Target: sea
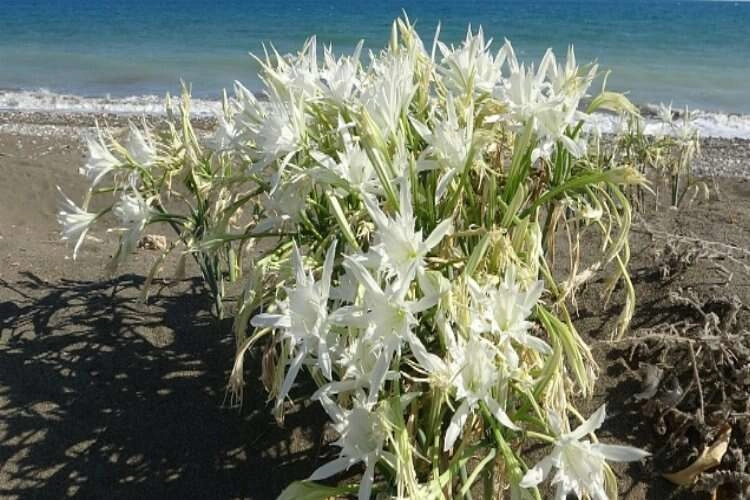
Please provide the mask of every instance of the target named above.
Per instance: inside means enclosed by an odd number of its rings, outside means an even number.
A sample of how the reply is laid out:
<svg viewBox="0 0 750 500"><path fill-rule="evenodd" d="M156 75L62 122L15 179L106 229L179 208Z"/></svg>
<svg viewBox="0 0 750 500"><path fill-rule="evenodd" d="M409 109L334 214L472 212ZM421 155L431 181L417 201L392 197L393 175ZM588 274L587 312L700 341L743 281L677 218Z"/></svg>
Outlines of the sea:
<svg viewBox="0 0 750 500"><path fill-rule="evenodd" d="M328 0L0 0L0 109L135 112L160 111L165 93L178 93L180 81L188 82L203 111L214 109L222 91L238 79L251 89L260 90L257 65L249 53L262 54L264 44L283 53L297 51L313 33L320 43L332 44L336 52L347 53L362 39L367 49L377 50L387 42L392 20L406 12L429 47L439 23L442 41L457 43L464 37L468 26L483 28L487 36L494 38L493 48L499 49L505 38L511 40L521 60L538 61L549 46L561 57L573 43L579 62L597 60L601 68L611 70L607 88L627 92L632 101L646 108L663 102L699 111L703 135L750 137L750 2L662 0Z"/></svg>

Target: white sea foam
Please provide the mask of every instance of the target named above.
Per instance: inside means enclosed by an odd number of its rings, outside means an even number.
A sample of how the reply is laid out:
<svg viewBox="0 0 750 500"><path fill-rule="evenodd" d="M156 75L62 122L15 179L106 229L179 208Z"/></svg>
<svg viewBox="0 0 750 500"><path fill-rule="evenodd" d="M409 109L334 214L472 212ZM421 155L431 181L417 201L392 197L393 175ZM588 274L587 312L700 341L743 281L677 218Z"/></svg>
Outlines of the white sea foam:
<svg viewBox="0 0 750 500"><path fill-rule="evenodd" d="M0 91L0 110L17 111L100 113L131 114L160 114L165 112L165 97L149 95L122 97L84 97L67 94L59 94L42 89L34 91ZM750 139L750 115L733 114L697 111L694 123L698 128L701 137L734 138ZM211 116L221 109L220 101L193 98L191 111L198 116ZM620 126L619 118L611 114L597 113L594 118L594 122L602 132L609 133L617 131ZM666 132L657 118L646 117L646 133Z"/></svg>
<svg viewBox="0 0 750 500"><path fill-rule="evenodd" d="M0 90L0 110L13 111L100 113L131 114L163 114L165 110L165 96L148 95L121 97L84 97L75 95L55 93L44 89L32 91L10 91ZM221 102L194 98L192 102L192 112L198 116L211 115L216 111L221 109Z"/></svg>
<svg viewBox="0 0 750 500"><path fill-rule="evenodd" d="M698 128L700 137L705 138L711 137L733 139L731 138L750 139L750 115L731 114L715 112L694 111L695 117L692 123ZM622 125L620 118L612 114L596 113L592 121L603 133L616 133ZM644 132L648 134L654 134L667 135L671 133L669 127L655 117L646 116Z"/></svg>

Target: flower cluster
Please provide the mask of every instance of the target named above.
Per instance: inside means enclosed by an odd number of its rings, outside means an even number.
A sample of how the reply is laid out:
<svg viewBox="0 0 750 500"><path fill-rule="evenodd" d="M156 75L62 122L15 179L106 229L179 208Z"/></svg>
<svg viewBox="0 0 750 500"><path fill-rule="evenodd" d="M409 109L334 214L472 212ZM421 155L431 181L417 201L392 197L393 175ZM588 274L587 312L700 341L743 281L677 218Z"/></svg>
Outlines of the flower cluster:
<svg viewBox="0 0 750 500"><path fill-rule="evenodd" d="M489 496L508 488L521 497L531 495L553 465L560 491L595 497L605 490L606 459L640 459L643 453L580 441L602 423L603 409L575 432L564 432L573 393L589 395L597 369L566 308L566 298L585 278L575 272L563 283L548 262L548 246L558 230L581 231L580 217L568 217L569 207L601 231L603 253L595 269L617 262L613 280L626 275L628 202L621 188L644 181L631 167L604 162L589 154L591 137L583 126L598 107L633 113L626 98L609 93L593 99L585 112L580 109L598 72L596 65L578 68L572 48L562 65L549 50L536 68L519 62L509 41L494 54L481 29L455 47L437 41L429 53L407 19L395 21L389 46L363 60L361 43L351 55L338 56L327 46L320 60L315 37L298 54L283 56L272 50L259 59L265 88L261 99L239 83L217 119L217 131L205 140L198 140L190 123L187 95L160 134L133 126L122 145L110 136L89 140L90 158L82 172L92 180L92 188L111 182L117 198L110 207L122 235L118 257L130 252L147 224L167 223L178 233L174 247L195 258L220 309L224 281L249 274L234 323L238 349L229 389L241 395L245 352L267 337L262 376L280 420L302 377L314 380L317 389L303 396L319 402L338 433L339 457L315 471L309 480L323 479L361 463L360 499L380 494L401 498L429 498L465 494L482 475ZM76 241L76 253L88 230L99 217L65 198L60 217L65 238ZM528 471L517 443L536 438L556 446L548 459ZM171 198L186 199L171 186L178 177L189 192L186 214L169 208ZM500 464L508 474L496 476Z"/></svg>

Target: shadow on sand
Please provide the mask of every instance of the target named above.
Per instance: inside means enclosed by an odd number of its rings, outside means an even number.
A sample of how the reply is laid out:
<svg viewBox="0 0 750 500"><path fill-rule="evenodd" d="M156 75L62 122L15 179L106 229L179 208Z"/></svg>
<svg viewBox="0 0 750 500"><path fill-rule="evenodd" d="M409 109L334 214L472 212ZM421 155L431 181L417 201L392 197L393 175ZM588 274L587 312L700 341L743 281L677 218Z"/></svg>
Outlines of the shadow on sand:
<svg viewBox="0 0 750 500"><path fill-rule="evenodd" d="M156 290L148 304L139 304L136 299L144 278L130 274L105 282L62 280L51 284L28 272L15 283L0 282L1 296L12 300L0 303L0 498L60 498L68 496L120 498L274 498L290 481L306 477L318 464L324 417L317 407L303 408L288 416L283 430L271 420L257 372L248 373L243 411L221 408L225 385L234 349L228 324L217 325L207 312L207 301L197 280L180 282L176 287ZM259 363L250 360L246 364L252 371Z"/></svg>

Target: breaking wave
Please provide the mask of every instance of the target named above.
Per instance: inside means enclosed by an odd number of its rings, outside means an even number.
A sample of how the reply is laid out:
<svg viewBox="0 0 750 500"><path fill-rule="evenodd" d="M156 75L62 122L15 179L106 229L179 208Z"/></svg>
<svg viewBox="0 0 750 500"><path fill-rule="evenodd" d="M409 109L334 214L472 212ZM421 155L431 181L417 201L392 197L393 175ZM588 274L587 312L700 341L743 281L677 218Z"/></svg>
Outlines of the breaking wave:
<svg viewBox="0 0 750 500"><path fill-rule="evenodd" d="M86 97L68 94L61 94L41 89L32 91L0 90L0 110L26 112L104 113L125 114L161 114L165 112L165 97L153 95L146 95L123 97ZM695 125L699 128L701 137L731 138L750 139L750 115L701 111L696 111ZM194 99L192 101L192 112L198 116L210 116L222 109L219 100ZM608 133L615 132L620 125L618 116L600 113L595 115L594 122L602 132ZM661 131L663 126L655 117L649 117L651 106L646 106L643 111L646 118L646 133L653 133Z"/></svg>

